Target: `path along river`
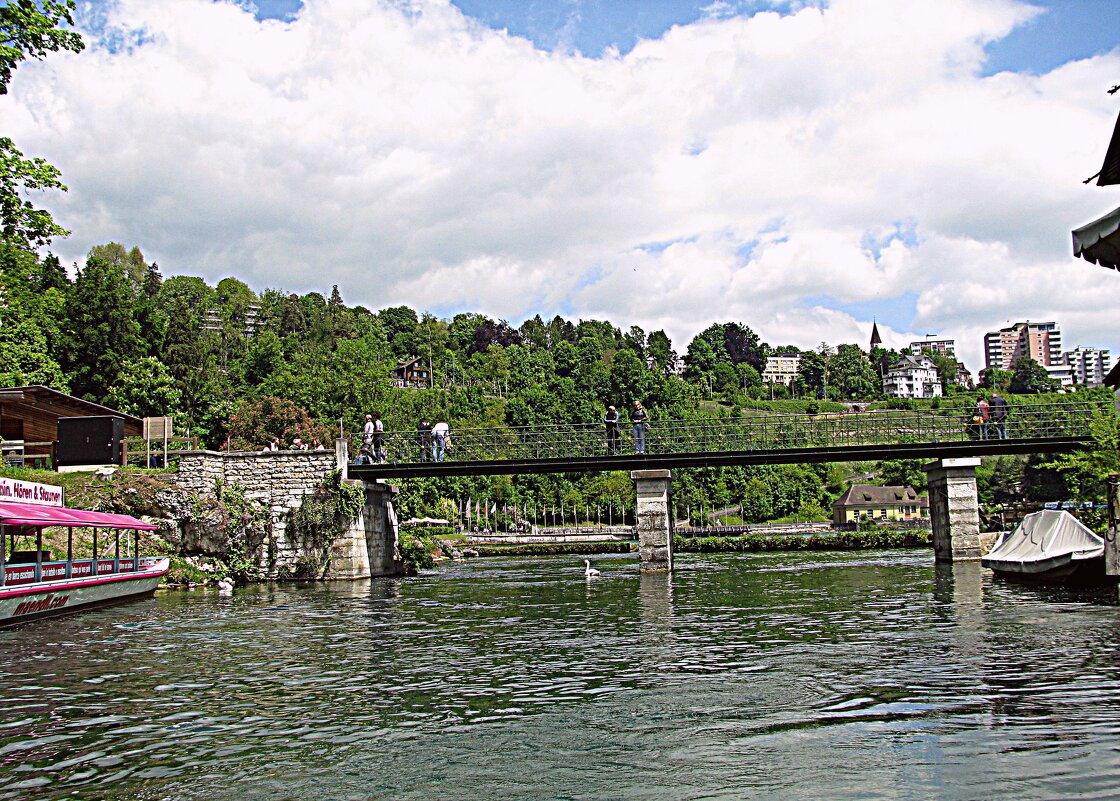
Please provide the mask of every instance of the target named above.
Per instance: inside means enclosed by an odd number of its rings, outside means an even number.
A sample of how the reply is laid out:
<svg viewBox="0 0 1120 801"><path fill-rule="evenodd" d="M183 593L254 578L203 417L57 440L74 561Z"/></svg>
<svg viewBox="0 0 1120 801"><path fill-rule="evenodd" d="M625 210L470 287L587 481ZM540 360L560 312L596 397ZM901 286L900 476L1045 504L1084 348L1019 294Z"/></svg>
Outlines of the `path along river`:
<svg viewBox="0 0 1120 801"><path fill-rule="evenodd" d="M682 556L674 576L640 576L634 556L600 557L601 578L584 580L581 560L560 557L453 564L421 578L307 586L260 586L223 597L212 591L160 593L155 599L0 633L0 799L852 799L1102 799L1120 796L1120 611L1114 593L1082 594L1004 584L973 564L935 569L927 552L895 551L852 554Z"/></svg>

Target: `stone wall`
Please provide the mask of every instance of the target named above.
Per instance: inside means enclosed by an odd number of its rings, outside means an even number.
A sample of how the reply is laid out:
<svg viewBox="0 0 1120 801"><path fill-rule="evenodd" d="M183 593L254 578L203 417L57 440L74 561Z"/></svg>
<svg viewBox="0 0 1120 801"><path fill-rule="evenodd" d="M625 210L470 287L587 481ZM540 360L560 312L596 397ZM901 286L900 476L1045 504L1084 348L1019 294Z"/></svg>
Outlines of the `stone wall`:
<svg viewBox="0 0 1120 801"><path fill-rule="evenodd" d="M270 537L262 546L259 556L262 574L274 579L280 567L293 565L304 554L300 543L292 542L286 537L287 513L301 504L303 496L312 492L337 466L335 451L216 452L212 451L200 451L181 454L176 484L181 488L194 494L213 495L216 482L221 480L225 484L238 484L247 498L265 505L272 513L272 529Z"/></svg>

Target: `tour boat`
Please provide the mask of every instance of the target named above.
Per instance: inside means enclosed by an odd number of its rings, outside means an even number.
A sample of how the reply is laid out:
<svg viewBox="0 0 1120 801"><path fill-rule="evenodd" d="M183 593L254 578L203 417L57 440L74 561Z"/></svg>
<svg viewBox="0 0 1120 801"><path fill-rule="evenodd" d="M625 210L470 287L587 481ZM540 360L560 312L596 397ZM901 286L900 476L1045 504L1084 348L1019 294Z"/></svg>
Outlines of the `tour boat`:
<svg viewBox="0 0 1120 801"><path fill-rule="evenodd" d="M152 594L169 568L169 558L139 556L139 532L157 530L156 526L127 515L72 509L61 506L61 488L0 478L0 628L39 619L144 596ZM67 552L65 560L54 560L50 551L43 551L43 530L52 527L67 528ZM73 558L74 528L92 529L93 553L89 558ZM16 551L17 539L34 537L34 551ZM111 550L98 554L99 537L104 543L104 532L111 532ZM132 555L128 554L128 532L132 532ZM125 550L122 556L122 532L125 539ZM19 501L3 500L15 496Z"/></svg>
<svg viewBox="0 0 1120 801"><path fill-rule="evenodd" d="M1104 540L1089 529L1067 511L1045 509L1026 515L1013 531L1004 535L992 550L981 561L982 565L1005 577L1044 582L1065 583L1097 583L1105 580L1104 558Z"/></svg>

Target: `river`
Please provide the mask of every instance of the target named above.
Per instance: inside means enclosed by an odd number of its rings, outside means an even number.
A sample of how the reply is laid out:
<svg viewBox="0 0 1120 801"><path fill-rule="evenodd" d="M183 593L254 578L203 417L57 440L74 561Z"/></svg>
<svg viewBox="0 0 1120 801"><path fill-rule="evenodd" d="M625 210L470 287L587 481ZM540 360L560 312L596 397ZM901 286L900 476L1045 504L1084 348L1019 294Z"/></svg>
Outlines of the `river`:
<svg viewBox="0 0 1120 801"><path fill-rule="evenodd" d="M579 558L483 559L445 566L423 577L325 585L252 587L224 597L211 590L162 592L152 599L0 633L0 799L340 799L1016 799L1106 799L1120 795L1120 612L1115 592L1080 593L1007 584L972 563L936 569L927 551L840 554L682 555L672 576L640 576L634 555L596 558L602 576L586 581Z"/></svg>

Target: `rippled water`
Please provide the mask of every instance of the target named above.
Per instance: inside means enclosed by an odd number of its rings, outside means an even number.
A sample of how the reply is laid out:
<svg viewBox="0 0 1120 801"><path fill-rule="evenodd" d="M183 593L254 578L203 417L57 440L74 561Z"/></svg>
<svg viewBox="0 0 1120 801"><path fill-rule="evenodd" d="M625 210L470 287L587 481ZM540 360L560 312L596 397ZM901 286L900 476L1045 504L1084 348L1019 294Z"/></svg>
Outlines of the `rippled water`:
<svg viewBox="0 0 1120 801"><path fill-rule="evenodd" d="M40 624L39 628L0 632L0 799L706 799L988 799L1115 798L1120 791L1120 658L1115 590L1089 595L1004 584L972 564L937 570L924 552L882 552L874 554L683 556L673 577L639 575L634 556L601 557L602 578L586 581L577 559L485 560L449 566L423 578L298 587L255 587L224 598L213 592L167 592L154 599Z"/></svg>

